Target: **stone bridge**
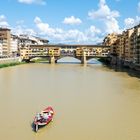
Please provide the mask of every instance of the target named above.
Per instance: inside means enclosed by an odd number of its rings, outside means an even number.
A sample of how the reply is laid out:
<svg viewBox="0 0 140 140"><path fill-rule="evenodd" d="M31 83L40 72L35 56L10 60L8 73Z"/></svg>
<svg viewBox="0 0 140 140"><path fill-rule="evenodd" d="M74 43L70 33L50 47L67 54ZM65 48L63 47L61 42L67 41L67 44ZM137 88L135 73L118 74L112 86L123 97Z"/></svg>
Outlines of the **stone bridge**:
<svg viewBox="0 0 140 140"><path fill-rule="evenodd" d="M92 58L97 58L108 57L110 51L110 47L106 46L98 45L51 45L47 44L49 45L31 45L25 48L21 48L20 53L21 59L24 61L29 61L33 58L38 57L46 58L48 59L50 63L57 63L57 60L61 59L61 58L69 56L72 57L79 59L81 62L82 63L86 63L87 61L88 60Z"/></svg>

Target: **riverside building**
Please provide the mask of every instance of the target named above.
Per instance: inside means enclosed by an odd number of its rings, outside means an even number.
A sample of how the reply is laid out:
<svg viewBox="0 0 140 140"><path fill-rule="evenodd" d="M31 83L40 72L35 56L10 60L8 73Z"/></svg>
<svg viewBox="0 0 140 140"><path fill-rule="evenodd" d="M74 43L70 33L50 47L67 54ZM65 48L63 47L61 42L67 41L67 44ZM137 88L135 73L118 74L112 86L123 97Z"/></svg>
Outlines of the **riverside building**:
<svg viewBox="0 0 140 140"><path fill-rule="evenodd" d="M16 35L11 34L11 41L10 52L10 56L14 57L17 56L19 50L18 45L18 36Z"/></svg>
<svg viewBox="0 0 140 140"><path fill-rule="evenodd" d="M25 48L29 46L30 45L44 45L48 44L49 41L46 39L45 39L38 37L27 35L19 34L21 35L15 35L11 34L11 30L7 28L0 28L0 57L13 57L17 56L20 52L20 49L25 47Z"/></svg>
<svg viewBox="0 0 140 140"><path fill-rule="evenodd" d="M125 55L124 60L124 65L129 66L132 64L133 58L134 57L133 54L133 47L134 47L132 43L131 44L132 40L131 38L132 38L133 31L134 33L134 28L133 28L126 30L124 33L124 37L125 41L124 46L124 57Z"/></svg>
<svg viewBox="0 0 140 140"><path fill-rule="evenodd" d="M6 57L10 55L10 42L11 36L10 32L11 30L7 28L0 28L0 56L2 57Z"/></svg>
<svg viewBox="0 0 140 140"><path fill-rule="evenodd" d="M134 63L136 67L140 66L140 25L134 27L134 31L132 35L131 42L131 43L133 47L133 65Z"/></svg>
<svg viewBox="0 0 140 140"><path fill-rule="evenodd" d="M110 55L112 59L111 58L111 62L113 59L114 63L112 64L116 64L118 65L123 64L123 66L126 66L131 68L135 68L140 70L140 24L132 28L128 29L127 30L122 32L122 34L110 34L105 37L103 41L103 44L107 46L110 46L110 51L111 49Z"/></svg>

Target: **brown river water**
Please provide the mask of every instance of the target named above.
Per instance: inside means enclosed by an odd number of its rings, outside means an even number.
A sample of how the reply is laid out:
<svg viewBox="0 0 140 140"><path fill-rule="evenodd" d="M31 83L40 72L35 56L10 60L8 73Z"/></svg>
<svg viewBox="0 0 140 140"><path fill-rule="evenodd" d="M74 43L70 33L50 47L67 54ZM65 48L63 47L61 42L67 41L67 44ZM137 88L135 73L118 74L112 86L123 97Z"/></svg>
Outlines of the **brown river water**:
<svg viewBox="0 0 140 140"><path fill-rule="evenodd" d="M89 64L86 66L79 64L62 64L64 63L54 64L41 63L39 64L26 64L0 69L0 140L140 140L140 78L131 76L125 72L116 72L102 65L94 64ZM55 112L54 119L49 125L41 129L36 134L32 129L32 122L35 114L50 105L53 107Z"/></svg>

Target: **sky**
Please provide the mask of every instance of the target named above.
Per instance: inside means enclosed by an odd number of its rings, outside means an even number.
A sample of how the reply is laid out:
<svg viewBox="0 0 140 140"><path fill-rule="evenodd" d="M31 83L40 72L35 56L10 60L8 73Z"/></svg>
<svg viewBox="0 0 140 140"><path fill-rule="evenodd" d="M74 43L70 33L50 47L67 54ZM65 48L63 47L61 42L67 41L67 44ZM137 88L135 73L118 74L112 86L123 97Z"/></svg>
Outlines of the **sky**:
<svg viewBox="0 0 140 140"><path fill-rule="evenodd" d="M45 38L49 40L50 44L60 43L69 44L96 44L101 43L106 35L110 33L120 33L125 30L139 24L140 22L140 0L1 0L0 7L0 27L5 27L10 28L12 33L17 35L22 34L26 34L40 37Z"/></svg>

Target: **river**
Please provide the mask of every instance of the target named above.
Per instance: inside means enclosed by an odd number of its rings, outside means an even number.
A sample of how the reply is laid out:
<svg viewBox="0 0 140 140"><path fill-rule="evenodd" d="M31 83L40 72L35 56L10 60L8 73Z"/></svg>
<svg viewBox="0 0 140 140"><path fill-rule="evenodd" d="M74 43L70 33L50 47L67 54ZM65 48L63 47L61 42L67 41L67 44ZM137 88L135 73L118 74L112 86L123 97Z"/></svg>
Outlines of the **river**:
<svg viewBox="0 0 140 140"><path fill-rule="evenodd" d="M94 64L82 65L78 63L67 63L69 64L62 63L54 64L40 63L36 64L26 64L0 69L0 139L3 140L75 140L140 140L140 79L134 76L134 77L125 72L117 72L104 66L101 64ZM36 134L32 129L31 125L35 114L49 105L53 107L55 111L54 120L47 126L41 129Z"/></svg>

